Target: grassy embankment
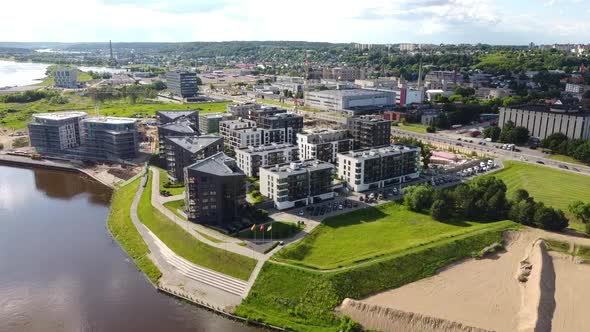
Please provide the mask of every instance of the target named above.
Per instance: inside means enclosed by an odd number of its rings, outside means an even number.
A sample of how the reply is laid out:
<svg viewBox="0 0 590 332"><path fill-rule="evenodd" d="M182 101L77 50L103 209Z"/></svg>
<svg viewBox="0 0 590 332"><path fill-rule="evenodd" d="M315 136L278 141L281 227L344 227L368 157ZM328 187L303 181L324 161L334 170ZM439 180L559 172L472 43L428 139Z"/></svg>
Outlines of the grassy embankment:
<svg viewBox="0 0 590 332"><path fill-rule="evenodd" d="M295 235L302 230L303 226L299 226L295 223L287 222L273 222L272 224L268 223L265 224L265 229L261 232L258 224L254 231L247 229L242 231L238 234L238 238L255 239L253 238L262 239L264 235L264 239L271 239L271 234L273 239L282 239L289 238ZM271 231L268 231L268 227L272 225Z"/></svg>
<svg viewBox="0 0 590 332"><path fill-rule="evenodd" d="M72 93L63 93L69 99L66 104L51 103L48 99L44 99L28 103L0 103L0 126L17 130L25 128L34 113L39 113L74 110L79 110L94 114L94 103L90 97L85 97ZM146 116L154 115L157 110L185 110L199 108L201 114L219 112L226 112L227 103L198 103L188 104L158 103L145 101L132 104L128 100L118 100L108 101L100 104L99 111L101 115L125 117L133 117L137 115Z"/></svg>
<svg viewBox="0 0 590 332"><path fill-rule="evenodd" d="M567 242L558 240L546 239L545 241L549 250L558 252L580 258L585 262L590 262L590 247ZM573 244L573 248L571 247Z"/></svg>
<svg viewBox="0 0 590 332"><path fill-rule="evenodd" d="M141 221L161 240L173 251L180 256L195 264L223 273L242 280L248 280L256 264L256 260L251 258L220 249L208 245L198 240L177 224L161 213L151 205L151 190L144 190L138 208L138 215ZM152 184L152 177L150 177L146 188L151 188Z"/></svg>
<svg viewBox="0 0 590 332"><path fill-rule="evenodd" d="M185 217L178 212L179 209L184 211L185 207L185 203L184 199L180 199L182 200L177 200L164 203L164 206L180 218L185 220Z"/></svg>
<svg viewBox="0 0 590 332"><path fill-rule="evenodd" d="M53 71L64 66L55 65L51 65L47 70L51 73L42 81L36 84L37 86L50 87L54 85L54 80ZM80 71L82 70L77 69L77 81L80 82L87 82L92 80L92 76L86 72ZM71 67L74 68L76 67Z"/></svg>
<svg viewBox="0 0 590 332"><path fill-rule="evenodd" d="M404 125L400 124L396 127L397 129L409 131L422 134L426 134L427 132L426 128L429 126L415 123L407 123Z"/></svg>
<svg viewBox="0 0 590 332"><path fill-rule="evenodd" d="M565 162L580 165L589 165L576 159L572 157L564 155L557 154L553 154L548 157L549 159L553 159L553 160Z"/></svg>
<svg viewBox="0 0 590 332"><path fill-rule="evenodd" d="M159 190L160 192L164 190L170 192L170 194L174 196L176 195L180 195L184 193L185 187L183 186L165 188L164 185L169 181L168 178L168 174L166 170L160 168L156 168L159 172Z"/></svg>
<svg viewBox="0 0 590 332"><path fill-rule="evenodd" d="M292 265L283 265L270 261L265 264L248 297L237 310L238 315L302 331L337 331L339 322L332 311L346 297L359 299L433 275L439 268L476 253L489 244L502 241L502 231L519 226L509 220L493 223L474 223L470 222L438 223L427 216L408 211L396 204L386 204L380 207L357 211L328 219L301 242L286 248L275 255L276 259ZM330 269L339 266L346 267L329 271L320 271L313 268Z"/></svg>
<svg viewBox="0 0 590 332"><path fill-rule="evenodd" d="M294 104L281 102L279 101L268 99L257 99L256 102L261 103L279 106L285 108L290 109L294 107ZM298 109L306 111L313 112L318 113L316 112L321 112L321 110L314 108L306 106L298 106Z"/></svg>
<svg viewBox="0 0 590 332"><path fill-rule="evenodd" d="M138 267L152 282L157 283L162 274L154 263L148 257L149 249L133 224L130 215L130 210L133 200L142 179L139 178L121 188L117 189L113 196L111 208L107 224L109 229L113 236L132 259Z"/></svg>
<svg viewBox="0 0 590 332"><path fill-rule="evenodd" d="M491 175L504 181L508 189L508 198L516 189L525 189L538 201L545 203L546 205L561 209L567 214L568 205L574 201L579 200L586 202L590 202L590 176L579 174L569 171L565 171L538 165L512 161L504 161L504 169L495 172ZM570 218L570 227L579 231L584 232L584 225Z"/></svg>

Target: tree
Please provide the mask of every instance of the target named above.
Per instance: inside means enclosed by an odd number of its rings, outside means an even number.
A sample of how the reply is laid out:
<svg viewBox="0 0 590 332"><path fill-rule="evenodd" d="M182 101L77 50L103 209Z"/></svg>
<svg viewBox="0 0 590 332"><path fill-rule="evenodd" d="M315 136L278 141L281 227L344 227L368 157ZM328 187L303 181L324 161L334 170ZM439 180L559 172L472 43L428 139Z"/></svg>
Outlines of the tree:
<svg viewBox="0 0 590 332"><path fill-rule="evenodd" d="M530 197L529 192L523 189L518 189L514 192L513 197L513 201L517 203L527 199Z"/></svg>
<svg viewBox="0 0 590 332"><path fill-rule="evenodd" d="M475 89L470 87L456 86L453 91L455 95L459 95L463 97L467 97L472 96L475 94Z"/></svg>
<svg viewBox="0 0 590 332"><path fill-rule="evenodd" d="M427 133L435 133L436 131L436 127L435 127L431 125L432 126L428 126L426 129Z"/></svg>
<svg viewBox="0 0 590 332"><path fill-rule="evenodd" d="M418 186L409 187L404 189L404 204L411 210L417 212L422 212L427 210L431 207L432 203L433 195L433 191L432 187L425 185L416 185Z"/></svg>
<svg viewBox="0 0 590 332"><path fill-rule="evenodd" d="M431 210L431 214L432 218L439 221L447 219L450 215L450 208L448 204L447 204L445 200L436 200L432 205Z"/></svg>
<svg viewBox="0 0 590 332"><path fill-rule="evenodd" d="M590 222L590 203L585 203L581 201L576 201L571 203L568 207L568 211L578 219L584 223L586 224Z"/></svg>
<svg viewBox="0 0 590 332"><path fill-rule="evenodd" d="M491 142L497 142L500 137L501 129L497 126L490 126L486 128L485 128L483 133L485 138L489 138L493 141Z"/></svg>
<svg viewBox="0 0 590 332"><path fill-rule="evenodd" d="M537 203L536 210L534 216L534 222L537 227L548 230L557 231L561 231L568 226L568 221L564 214L561 210L556 210L550 207L546 207L541 203Z"/></svg>
<svg viewBox="0 0 590 332"><path fill-rule="evenodd" d="M511 137L512 143L520 145L526 144L528 141L530 136L529 131L527 128L518 126L520 127L515 127L511 135Z"/></svg>

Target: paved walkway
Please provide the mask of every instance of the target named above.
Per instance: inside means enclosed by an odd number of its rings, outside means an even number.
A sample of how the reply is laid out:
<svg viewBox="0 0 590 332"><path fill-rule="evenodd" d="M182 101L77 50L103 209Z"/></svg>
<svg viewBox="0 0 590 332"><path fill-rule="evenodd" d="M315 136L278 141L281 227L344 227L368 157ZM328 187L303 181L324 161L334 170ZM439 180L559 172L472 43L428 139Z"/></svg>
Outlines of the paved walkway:
<svg viewBox="0 0 590 332"><path fill-rule="evenodd" d="M210 270L191 263L180 257L173 252L146 227L140 220L137 214L137 208L145 187L141 185L136 194L130 210L130 215L133 223L147 245L150 251L149 257L162 272L162 276L159 282L160 286L174 291L181 294L185 294L187 298L193 298L217 308L222 308L230 311L236 306L240 304L242 299L246 297L249 290L249 283ZM145 176L142 181L146 180Z"/></svg>

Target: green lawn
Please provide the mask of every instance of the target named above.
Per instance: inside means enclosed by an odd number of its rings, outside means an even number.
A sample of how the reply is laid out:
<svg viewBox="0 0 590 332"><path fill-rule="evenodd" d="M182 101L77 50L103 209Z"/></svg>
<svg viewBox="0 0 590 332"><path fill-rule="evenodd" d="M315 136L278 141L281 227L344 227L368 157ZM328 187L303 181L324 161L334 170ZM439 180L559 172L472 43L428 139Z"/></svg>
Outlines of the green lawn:
<svg viewBox="0 0 590 332"><path fill-rule="evenodd" d="M404 125L403 125L400 123L397 127L398 129L410 131L417 133L425 134L427 133L426 128L429 127L421 124L411 123L407 123Z"/></svg>
<svg viewBox="0 0 590 332"><path fill-rule="evenodd" d="M159 190L160 192L164 190L169 191L173 196L178 195L180 195L184 193L185 187L183 186L179 187L175 187L165 188L164 185L168 182L169 182L168 178L168 174L166 170L159 168L157 168L159 172Z"/></svg>
<svg viewBox="0 0 590 332"><path fill-rule="evenodd" d="M272 239L282 239L289 238L297 234L302 228L295 223L287 222L273 222L271 231L267 231L269 226L272 225L269 223L265 224L265 230L261 232L258 224L254 232L248 229L241 231L238 235L239 238L258 239L262 239L264 234L265 239L271 239L271 233L272 231Z"/></svg>
<svg viewBox="0 0 590 332"><path fill-rule="evenodd" d="M501 179L506 183L508 190L508 198L517 189L521 188L527 190L537 201L541 201L548 205L566 211L569 204L576 200L590 202L590 176L583 175L568 171L564 171L539 165L513 161L504 161L504 168L490 175Z"/></svg>
<svg viewBox="0 0 590 332"><path fill-rule="evenodd" d="M162 274L156 266L148 257L149 249L133 224L130 215L130 210L133 199L141 182L141 177L118 189L113 195L110 212L107 224L112 235L116 239L142 272L147 275L152 282L156 283Z"/></svg>
<svg viewBox="0 0 590 332"><path fill-rule="evenodd" d="M256 260L251 258L220 249L208 245L198 240L184 229L166 217L151 205L151 192L152 178L150 175L148 183L141 198L138 209L138 215L141 221L160 239L172 250L177 254L195 264L244 280L248 280L256 264Z"/></svg>
<svg viewBox="0 0 590 332"><path fill-rule="evenodd" d="M494 223L480 223L467 221L451 222L436 222L428 215L412 212L402 205L395 203L388 203L378 206L359 210L343 215L328 218L308 236L301 241L278 252L277 259L319 269L333 269L352 265L379 257L390 255L438 241L488 228L503 227L516 225L509 221Z"/></svg>
<svg viewBox="0 0 590 332"><path fill-rule="evenodd" d="M259 99L255 100L259 103L262 103L279 106L285 108L290 109L294 107L294 104L289 103L285 103L270 99ZM298 106L298 109L311 112L321 112L321 110L306 106Z"/></svg>
<svg viewBox="0 0 590 332"><path fill-rule="evenodd" d="M177 200L164 203L164 206L179 217L179 218L184 219L186 218L178 212L179 209L184 211L185 207L185 203L184 199L180 199L182 200Z"/></svg>
<svg viewBox="0 0 590 332"><path fill-rule="evenodd" d="M564 162L581 165L588 165L584 163L573 158L569 156L557 154L554 154L549 156L549 159L551 159Z"/></svg>
<svg viewBox="0 0 590 332"><path fill-rule="evenodd" d="M29 103L0 103L0 127L5 127L18 130L25 128L28 123L31 119L31 114L38 113L74 110L79 110L94 114L94 103L89 97L85 97L72 93L65 93L68 99L68 103L64 104L50 103L48 99L44 99ZM115 100L100 104L99 111L101 115L125 117L133 117L137 115L144 116L153 116L157 110L178 110L201 109L200 114L219 112L226 112L228 102L214 103L196 103L188 104L158 103L146 101L139 101L133 104L126 100Z"/></svg>

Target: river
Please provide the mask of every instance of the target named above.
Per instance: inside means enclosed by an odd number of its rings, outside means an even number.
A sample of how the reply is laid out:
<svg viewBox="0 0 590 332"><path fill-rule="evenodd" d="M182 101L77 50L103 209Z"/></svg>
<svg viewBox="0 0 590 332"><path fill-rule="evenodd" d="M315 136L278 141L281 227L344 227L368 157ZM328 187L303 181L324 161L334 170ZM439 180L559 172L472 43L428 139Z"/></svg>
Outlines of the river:
<svg viewBox="0 0 590 332"><path fill-rule="evenodd" d="M99 183L75 174L50 170L17 168L0 166L0 332L23 331L255 331L251 328L157 292L109 234L106 227L111 191Z"/></svg>
<svg viewBox="0 0 590 332"><path fill-rule="evenodd" d="M50 66L49 64L35 63L19 62L0 60L0 88L5 87L21 86L30 85L38 83L46 77L46 69ZM113 74L123 72L127 70L119 68L96 67L77 66L82 71L108 72Z"/></svg>

